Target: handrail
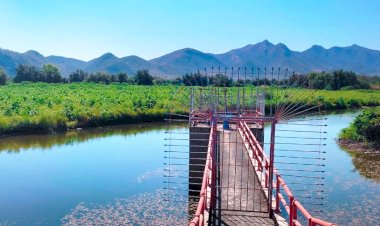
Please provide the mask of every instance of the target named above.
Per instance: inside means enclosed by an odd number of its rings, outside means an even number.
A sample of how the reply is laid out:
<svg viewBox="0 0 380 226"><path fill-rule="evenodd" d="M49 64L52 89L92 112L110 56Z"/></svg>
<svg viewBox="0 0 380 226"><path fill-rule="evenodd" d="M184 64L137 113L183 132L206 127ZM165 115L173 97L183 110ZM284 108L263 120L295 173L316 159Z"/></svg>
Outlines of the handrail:
<svg viewBox="0 0 380 226"><path fill-rule="evenodd" d="M297 220L297 216L298 210L308 221L308 226L331 226L335 224L313 217L302 205L294 196L291 191L282 178L277 170L273 167L273 173L275 174L276 182L274 185L276 189L275 204L275 211L280 213L280 205L283 205L289 217L289 226L299 226L302 224ZM265 187L268 187L268 178L270 163L268 158L265 154L261 146L257 141L249 127L245 121L240 121L239 126L243 133L245 141L248 141L249 146L252 152L254 157L258 163L258 170L262 172L265 168ZM280 191L281 187L290 201L288 203ZM262 158L259 157L262 156Z"/></svg>
<svg viewBox="0 0 380 226"><path fill-rule="evenodd" d="M216 168L215 161L213 161L216 137L216 125L217 124L213 123L211 129L209 139L207 154L205 167L202 180L202 185L200 193L200 197L194 218L191 221L189 225L192 226L199 226L197 225L204 226L204 214L205 210L209 208L214 203L215 199L215 190ZM211 193L211 197L207 197L207 191L209 187Z"/></svg>
<svg viewBox="0 0 380 226"><path fill-rule="evenodd" d="M264 175L265 181L263 186L266 188L268 187L269 177L269 172L270 162L267 156L263 150L263 149L259 143L256 139L246 122L240 121L239 126L242 130L245 135L246 140L247 140L250 147L253 152L253 156L256 160L258 163L258 167L257 165L258 171L259 171Z"/></svg>

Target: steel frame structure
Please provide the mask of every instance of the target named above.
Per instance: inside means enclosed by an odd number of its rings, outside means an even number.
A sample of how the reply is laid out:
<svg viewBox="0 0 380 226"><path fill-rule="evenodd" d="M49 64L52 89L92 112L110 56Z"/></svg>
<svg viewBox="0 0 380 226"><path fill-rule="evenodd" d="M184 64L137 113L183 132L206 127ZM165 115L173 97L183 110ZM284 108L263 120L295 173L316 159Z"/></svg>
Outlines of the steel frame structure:
<svg viewBox="0 0 380 226"><path fill-rule="evenodd" d="M204 73L198 72L194 81L188 81L188 86L183 86L178 89L182 95L188 95L191 103L183 108L189 115L172 115L187 118L181 121L188 121L190 127L205 127L209 128L208 144L194 145L190 136L188 147L207 148L204 164L199 164L199 158L189 154L189 166L190 160L196 158L198 165L204 166L200 187L199 196L195 212L190 220L190 225L204 225L207 219L217 207L217 188L223 187L218 182L219 153L218 145L226 141L218 139L220 132L220 127L226 123L234 126L233 130L239 135L246 153L257 176L260 180L260 185L266 192L267 199L266 203L268 215L272 217L282 212L289 225L301 225L301 222L311 226L318 225L333 225L314 216L301 204L299 190L295 189L291 191L288 186L293 183L286 184L284 177L288 180L289 172L281 168L275 169L275 163L323 166L316 163L311 164L307 163L283 162L275 161L276 152L287 151L288 155L284 154L278 157L298 157L294 153L301 152L318 153L317 157L307 157L303 159L323 159L322 153L326 153L320 150L297 150L293 147L286 149L278 146L294 143L287 141L281 143L281 138L289 139L302 137L302 136L287 134L281 137L281 132L311 134L309 139L317 140L321 146L323 132L299 130L281 129L282 124L290 122L296 117L313 115L315 110L319 110L320 106L317 102L310 106L306 100L315 95L316 90L304 91L296 87L305 87L299 77L295 76L296 80L288 79L288 70L281 74L281 70L253 68L250 73L248 69L232 68L227 74L228 68L215 70L212 68L211 73L205 69ZM209 84L215 73L236 82L236 86L228 87L227 83L216 85ZM270 124L270 133L268 138L259 139L258 134L254 135L252 131L252 126L256 128L264 128L264 124ZM302 183L299 184L310 185L309 192L319 191L318 186L323 183ZM319 129L326 125L320 124L315 128ZM280 175L279 171L287 172L288 174ZM194 182L190 182L190 168L189 171L189 185ZM170 164L174 164L169 162L169 179L170 177ZM303 143L303 145L315 145L308 143ZM307 172L323 172L317 170ZM196 78L201 78L205 79L197 80ZM173 109L171 114L177 110ZM173 158L173 160L184 158ZM266 155L265 150L269 150ZM172 119L168 121L176 121Z"/></svg>

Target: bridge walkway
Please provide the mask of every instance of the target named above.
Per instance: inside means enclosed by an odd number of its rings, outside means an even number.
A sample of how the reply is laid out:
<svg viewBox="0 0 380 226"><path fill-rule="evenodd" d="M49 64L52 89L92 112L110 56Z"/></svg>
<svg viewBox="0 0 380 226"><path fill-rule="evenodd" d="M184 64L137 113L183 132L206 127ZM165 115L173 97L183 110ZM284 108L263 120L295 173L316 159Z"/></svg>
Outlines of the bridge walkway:
<svg viewBox="0 0 380 226"><path fill-rule="evenodd" d="M218 162L217 185L217 199L216 208L211 218L211 225L275 225L274 220L269 217L267 201L264 191L256 174L252 163L244 146L243 141L238 131L233 129L229 130L223 130L218 127L218 135L217 156Z"/></svg>

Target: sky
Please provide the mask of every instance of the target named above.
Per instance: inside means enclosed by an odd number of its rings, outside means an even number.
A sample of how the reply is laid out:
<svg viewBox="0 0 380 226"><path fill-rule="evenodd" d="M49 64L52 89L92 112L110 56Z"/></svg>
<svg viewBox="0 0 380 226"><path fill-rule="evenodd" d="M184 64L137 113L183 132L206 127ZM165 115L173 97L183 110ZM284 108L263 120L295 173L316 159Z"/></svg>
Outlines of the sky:
<svg viewBox="0 0 380 226"><path fill-rule="evenodd" d="M23 52L35 50L46 56L57 55L86 60L93 59L109 51L119 57L137 55L149 60L179 49L190 47L204 52L221 53L250 44L256 43L266 39L273 43L285 43L291 50L303 51L316 44L329 48L333 46L348 46L355 44L380 51L380 1L375 0L221 0L32 0L0 0L0 48Z"/></svg>

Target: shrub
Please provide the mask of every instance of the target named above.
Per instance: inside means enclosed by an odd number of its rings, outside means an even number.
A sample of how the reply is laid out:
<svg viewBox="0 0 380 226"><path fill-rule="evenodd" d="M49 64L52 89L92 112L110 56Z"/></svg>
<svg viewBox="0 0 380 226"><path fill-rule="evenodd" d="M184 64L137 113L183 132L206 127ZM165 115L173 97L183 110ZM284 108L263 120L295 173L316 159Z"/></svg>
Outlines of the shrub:
<svg viewBox="0 0 380 226"><path fill-rule="evenodd" d="M356 118L354 122L354 126L359 134L369 141L376 142L380 143L380 108L371 108L373 109L368 109L364 110L362 114L361 114Z"/></svg>
<svg viewBox="0 0 380 226"><path fill-rule="evenodd" d="M371 142L380 143L380 108L371 108L363 111L363 113L357 116L354 121L349 127L342 130L340 134L340 139L348 139L358 141L367 141Z"/></svg>
<svg viewBox="0 0 380 226"><path fill-rule="evenodd" d="M139 85L153 85L153 76L151 75L150 74L148 70L139 70L141 71L137 71L135 78L136 83Z"/></svg>

